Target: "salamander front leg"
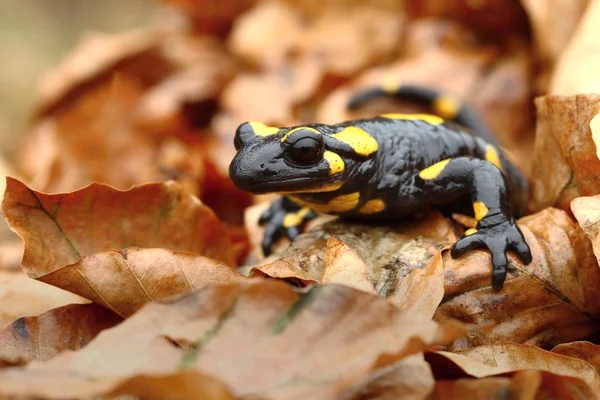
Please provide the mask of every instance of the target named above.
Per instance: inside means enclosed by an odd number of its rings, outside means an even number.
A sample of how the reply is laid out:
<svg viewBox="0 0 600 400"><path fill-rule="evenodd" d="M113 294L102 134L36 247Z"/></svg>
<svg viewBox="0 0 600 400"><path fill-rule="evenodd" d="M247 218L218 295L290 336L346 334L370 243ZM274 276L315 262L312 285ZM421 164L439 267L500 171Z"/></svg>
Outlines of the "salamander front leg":
<svg viewBox="0 0 600 400"><path fill-rule="evenodd" d="M265 212L264 211L259 220L259 225L265 225L265 230L262 243L262 249L265 256L270 255L273 244L280 238L284 236L292 240L300 234L306 222L316 217L316 213L309 208L300 206L289 199L285 197L280 197L273 202Z"/></svg>
<svg viewBox="0 0 600 400"><path fill-rule="evenodd" d="M491 250L493 269L492 278L492 287L496 290L502 289L506 277L508 260L506 254L506 250L514 250L524 264L529 264L532 259L531 253L521 231L515 223L510 211L508 188L504 175L495 165L485 160L463 157L458 157L441 161L421 171L415 179L415 184L421 194L435 201L436 197L441 201L445 198L455 197L465 193L470 194L477 223L476 228L467 230L464 236L455 243L451 250L451 258L458 258L470 250L485 247Z"/></svg>

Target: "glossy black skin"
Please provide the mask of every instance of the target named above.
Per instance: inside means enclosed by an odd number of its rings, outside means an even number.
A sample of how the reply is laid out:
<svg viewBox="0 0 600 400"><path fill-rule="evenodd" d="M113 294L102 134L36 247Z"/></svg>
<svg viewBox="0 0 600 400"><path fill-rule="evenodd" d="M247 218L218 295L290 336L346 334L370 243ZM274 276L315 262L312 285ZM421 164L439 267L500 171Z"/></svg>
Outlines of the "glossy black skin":
<svg viewBox="0 0 600 400"><path fill-rule="evenodd" d="M459 126L447 123L436 125L420 120L402 120L378 117L330 125L318 124L302 125L318 130L321 135L304 130L294 133L298 138L322 136L322 151L331 151L339 155L346 165L343 172L330 176L328 162L321 156L306 165L299 165L289 158L289 149L281 141L281 135L258 137L247 124L242 124L236 134L238 152L230 166L230 176L238 187L254 193L283 192L305 202L326 204L335 197L356 192L360 192L360 201L352 210L338 213L344 219L364 221L389 221L412 215L426 207L453 204L460 205L467 195L472 203L481 201L489 210L477 225L477 233L460 238L451 248L451 257L456 258L475 248L487 247L491 251L493 268L492 285L494 289L502 289L507 271L506 250L514 250L525 264L532 262L530 250L514 220L511 209L522 210L526 201L527 183L517 168L508 161L497 146L493 143L502 165L502 171L485 158L488 142L469 133ZM282 227L283 216L302 207L292 201L279 199L260 219L266 226L263 248L265 254L269 254L272 243L283 235L294 238L301 230ZM373 137L379 145L378 151L369 157L360 156L348 145L330 136L349 126L359 127ZM365 202L375 198L384 200L387 207L381 213L363 214L358 211ZM422 179L418 172L445 159L451 159L434 179ZM311 193L301 192L336 182L343 182L342 186L335 191ZM371 96L381 95L381 91L371 90ZM423 95L428 101L429 89L424 89ZM369 96L361 92L362 101L369 100ZM462 115L474 115L461 109ZM292 129L282 128L282 134ZM361 102L356 100L350 106Z"/></svg>

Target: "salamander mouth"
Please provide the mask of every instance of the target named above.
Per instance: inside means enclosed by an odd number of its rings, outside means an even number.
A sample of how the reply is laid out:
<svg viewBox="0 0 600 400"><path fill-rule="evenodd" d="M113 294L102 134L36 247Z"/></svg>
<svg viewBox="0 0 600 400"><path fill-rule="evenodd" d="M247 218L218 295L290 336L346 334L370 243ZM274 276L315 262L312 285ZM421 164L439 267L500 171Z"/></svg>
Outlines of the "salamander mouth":
<svg viewBox="0 0 600 400"><path fill-rule="evenodd" d="M304 177L300 178L295 178L280 180L270 178L269 181L244 185L237 185L239 188L254 194L281 193L297 193L319 191L319 188L328 186L332 182L323 182L323 178L319 177Z"/></svg>

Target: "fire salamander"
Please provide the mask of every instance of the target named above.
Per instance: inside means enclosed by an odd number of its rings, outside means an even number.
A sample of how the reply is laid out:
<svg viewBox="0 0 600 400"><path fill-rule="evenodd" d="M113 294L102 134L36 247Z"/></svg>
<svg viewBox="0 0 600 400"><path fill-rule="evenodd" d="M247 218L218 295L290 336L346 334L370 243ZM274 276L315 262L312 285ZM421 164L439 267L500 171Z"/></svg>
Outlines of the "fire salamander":
<svg viewBox="0 0 600 400"><path fill-rule="evenodd" d="M263 242L263 251L267 256L274 241L285 235L292 240L299 234L304 223L315 216L315 212L337 215L345 219L359 221L387 221L412 215L427 206L458 206L466 201L477 222L475 229L470 229L451 247L451 258L458 258L472 249L486 247L492 254L492 287L497 290L502 289L507 273L507 250L513 250L526 265L532 261L530 249L514 220L512 210L517 215L522 212L527 197L527 182L523 175L503 154L491 133L473 111L454 98L423 87L387 84L357 93L347 105L351 110L378 96L392 96L426 104L436 114L386 114L370 119L353 120L332 125L312 124L283 128L267 126L259 122L245 122L238 127L234 142L237 153L230 166L230 177L239 188L256 194L283 193L260 218L260 223L266 226Z"/></svg>

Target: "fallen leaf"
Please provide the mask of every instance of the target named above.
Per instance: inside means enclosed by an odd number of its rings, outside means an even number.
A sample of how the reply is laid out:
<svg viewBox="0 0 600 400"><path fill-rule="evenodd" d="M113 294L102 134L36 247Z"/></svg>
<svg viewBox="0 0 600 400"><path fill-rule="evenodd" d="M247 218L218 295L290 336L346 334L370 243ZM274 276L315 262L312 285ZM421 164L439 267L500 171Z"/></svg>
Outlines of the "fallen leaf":
<svg viewBox="0 0 600 400"><path fill-rule="evenodd" d="M342 394L337 397L339 400L386 399L405 399L409 400L426 399L430 393L435 382L428 364L424 359L422 354L416 354L404 358L395 363L378 369L355 383Z"/></svg>
<svg viewBox="0 0 600 400"><path fill-rule="evenodd" d="M521 371L513 373L510 377L490 377L478 379L464 378L453 380L440 380L436 382L435 389L431 395L430 399L458 400L467 399L488 399L493 400L507 396L517 399L550 399L554 398L567 399L596 398L597 394L592 388L580 379L561 376L542 371Z"/></svg>
<svg viewBox="0 0 600 400"><path fill-rule="evenodd" d="M531 24L538 67L543 70L537 72L535 83L537 93L548 93L548 87L556 62L568 44L580 21L589 1L585 0L564 1L560 0L520 0L521 4L527 13ZM579 92L571 92L574 94Z"/></svg>
<svg viewBox="0 0 600 400"><path fill-rule="evenodd" d="M325 284L332 283L342 284L362 291L377 294L368 278L368 268L357 253L345 244L331 236L327 242L327 247L324 261L325 265L321 283Z"/></svg>
<svg viewBox="0 0 600 400"><path fill-rule="evenodd" d="M294 240L290 247L282 254L282 258L268 264L255 266L249 271L249 276L265 276L287 280L304 285L316 282L323 283L332 281L382 295L401 308L431 316L441 300L443 293L443 275L441 261L436 255L455 238L451 223L436 212L431 212L423 220L388 226L373 226L347 223L337 220L318 225ZM427 288L426 294L421 293L423 288Z"/></svg>
<svg viewBox="0 0 600 400"><path fill-rule="evenodd" d="M3 329L19 318L43 313L50 309L74 303L84 303L88 301L76 295L55 287L34 280L29 278L22 272L12 272L0 271L0 329Z"/></svg>
<svg viewBox="0 0 600 400"><path fill-rule="evenodd" d="M280 281L255 279L228 285L212 285L178 298L150 304L116 327L102 333L84 348L76 352L60 354L43 364L33 363L23 367L0 371L0 394L16 396L34 395L43 398L98 396L112 391L125 380L141 376L165 376L185 370L205 373L225 383L235 395L285 399L330 399L350 388L356 380L411 355L423 351L427 346L446 343L463 332L457 326L441 326L430 320L402 312L380 297L338 285L317 286L301 293ZM411 386L406 375L399 384ZM420 380L414 384L420 387L424 383ZM125 389L120 394L129 394Z"/></svg>
<svg viewBox="0 0 600 400"><path fill-rule="evenodd" d="M549 94L573 95L585 93L600 93L600 81L597 73L600 63L599 49L597 39L600 33L597 22L600 15L600 6L597 1L584 1L579 0L567 3L572 7L578 7L583 11L583 7L588 3L582 18L565 49L561 54L550 82ZM561 18L565 18L561 13Z"/></svg>
<svg viewBox="0 0 600 400"><path fill-rule="evenodd" d="M7 220L13 229L23 238L25 245L22 267L29 276L80 295L112 310L122 316L128 316L148 301L185 292L212 282L233 282L240 276L219 260L233 265L229 241L224 228L212 212L194 197L184 192L178 184L171 182L136 186L128 191L119 191L104 185L94 184L73 193L49 195L33 191L17 180L9 178L3 208Z"/></svg>
<svg viewBox="0 0 600 400"><path fill-rule="evenodd" d="M102 331L118 324L123 319L105 308L94 304L72 304L50 310L38 316L20 318L0 333L0 359L14 363L26 363L33 360L46 361L65 350L77 350L83 347Z"/></svg>
<svg viewBox="0 0 600 400"><path fill-rule="evenodd" d="M461 377L481 378L507 376L520 380L523 386L527 382L533 383L532 391L552 392L548 389L561 389L565 394L574 392L593 393L595 398L600 387L600 378L594 368L585 361L563 356L546 351L534 346L511 343L503 343L494 345L482 346L456 353L444 352L426 353L426 359L430 364L436 379L446 379L450 376L454 378ZM527 370L526 378L518 376Z"/></svg>
<svg viewBox="0 0 600 400"><path fill-rule="evenodd" d="M133 68L133 74L141 78L144 74L143 69L147 70L146 75L155 74L163 72L161 63L157 63L155 51L161 37L161 30L151 29L114 34L98 33L85 35L78 45L58 67L48 73L41 83L38 90L37 112L40 116L55 112L60 108L66 105L80 94L81 87L93 81L100 81L110 80L111 73L116 69L125 70ZM144 68L135 68L142 65Z"/></svg>
<svg viewBox="0 0 600 400"><path fill-rule="evenodd" d="M579 224L591 242L595 256L600 266L600 230L597 225L598 221L600 221L600 195L588 197L580 197L571 201L571 209Z"/></svg>
<svg viewBox="0 0 600 400"><path fill-rule="evenodd" d="M553 348L552 353L583 360L593 366L600 375L600 346L586 341L577 341L573 342L560 344Z"/></svg>
<svg viewBox="0 0 600 400"><path fill-rule="evenodd" d="M517 221L532 252L533 260L530 265L524 265L509 252L509 271L503 289L499 291L492 291L490 278L491 270L490 256L488 250L474 250L459 259L452 259L448 253L444 254L445 291L443 299L436 313L436 318L453 318L472 325L472 329L467 336L454 343L452 349L461 349L504 341L533 344L546 348L552 348L558 343L581 339L600 328L595 317L600 311L599 295L600 281L600 272L589 242L577 225L565 212L555 209L548 209Z"/></svg>
<svg viewBox="0 0 600 400"><path fill-rule="evenodd" d="M526 14L518 1L492 0L480 0L476 1L462 0L456 0L440 2L435 0L409 0L406 5L408 14L414 18L435 18L455 20L477 32L481 36L491 39L505 38L509 36L525 36L529 29L529 22Z"/></svg>
<svg viewBox="0 0 600 400"><path fill-rule="evenodd" d="M536 136L532 158L533 162L530 180L530 194L529 210L533 213L551 205L568 211L570 201L577 197L593 195L600 193L600 182L597 172L600 167L600 161L596 154L596 146L593 139L590 124L591 120L600 112L600 95L595 94L583 95L568 96L547 95L536 99L537 121Z"/></svg>

